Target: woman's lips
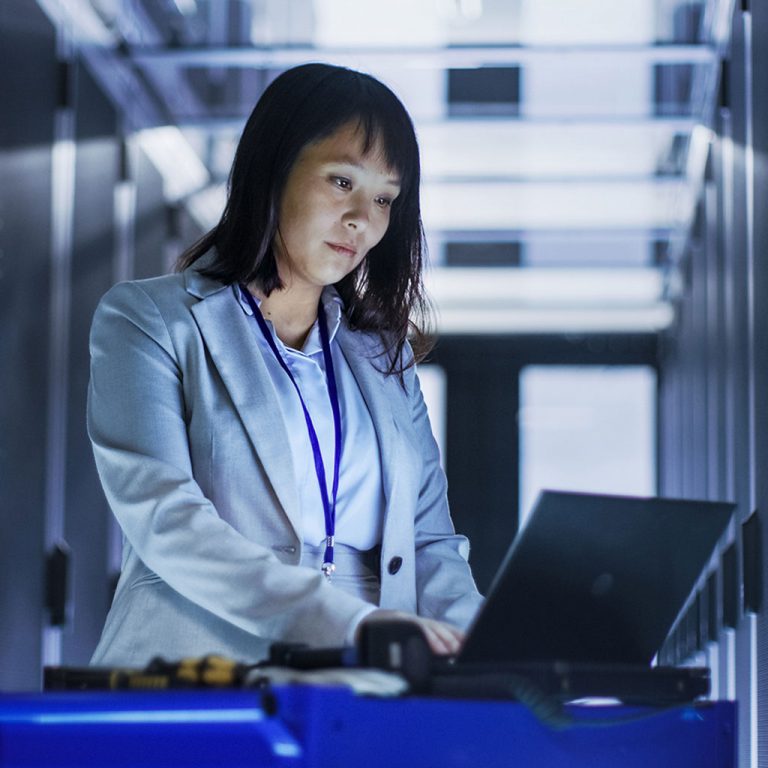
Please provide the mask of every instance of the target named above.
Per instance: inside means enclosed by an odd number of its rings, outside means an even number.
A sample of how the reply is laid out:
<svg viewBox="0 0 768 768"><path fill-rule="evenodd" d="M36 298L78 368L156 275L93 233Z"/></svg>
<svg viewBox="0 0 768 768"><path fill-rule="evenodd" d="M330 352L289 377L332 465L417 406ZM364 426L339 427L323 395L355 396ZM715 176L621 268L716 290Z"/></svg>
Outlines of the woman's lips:
<svg viewBox="0 0 768 768"><path fill-rule="evenodd" d="M356 256L357 252L355 248L351 246L338 243L328 242L327 245L339 254L347 256L352 257Z"/></svg>

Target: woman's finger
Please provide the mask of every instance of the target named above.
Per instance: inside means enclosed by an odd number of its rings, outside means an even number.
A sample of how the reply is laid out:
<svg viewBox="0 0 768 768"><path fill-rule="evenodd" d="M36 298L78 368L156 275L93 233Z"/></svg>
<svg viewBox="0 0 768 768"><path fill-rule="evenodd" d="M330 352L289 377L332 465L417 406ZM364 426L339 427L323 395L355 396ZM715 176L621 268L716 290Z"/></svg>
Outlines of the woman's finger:
<svg viewBox="0 0 768 768"><path fill-rule="evenodd" d="M428 619L421 619L419 622L424 633L433 652L442 655L457 653L460 648L463 637L463 633L458 629L442 622Z"/></svg>

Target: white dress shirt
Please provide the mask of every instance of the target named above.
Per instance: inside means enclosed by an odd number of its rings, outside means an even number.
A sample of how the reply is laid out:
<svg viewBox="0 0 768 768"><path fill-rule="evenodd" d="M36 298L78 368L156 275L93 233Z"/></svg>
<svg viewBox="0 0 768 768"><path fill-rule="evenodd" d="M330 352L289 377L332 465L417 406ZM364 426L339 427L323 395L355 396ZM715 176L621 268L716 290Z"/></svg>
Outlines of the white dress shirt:
<svg viewBox="0 0 768 768"><path fill-rule="evenodd" d="M342 301L332 287L323 291L322 300L326 315L339 399L342 429L342 446L336 512L335 542L362 551L368 550L381 543L384 503L379 446L372 420L356 381L339 346L334 340L342 315ZM276 359L255 320L252 327L279 399L288 434L302 517L302 541L313 546L323 546L326 535L323 506L305 419L299 398L289 378ZM286 347L274 332L272 324L265 318L276 344L298 385L316 431L324 464L328 493L332 493L334 457L334 425L318 323L313 325L301 351ZM252 311L238 286L234 286L235 295L244 312L252 317Z"/></svg>

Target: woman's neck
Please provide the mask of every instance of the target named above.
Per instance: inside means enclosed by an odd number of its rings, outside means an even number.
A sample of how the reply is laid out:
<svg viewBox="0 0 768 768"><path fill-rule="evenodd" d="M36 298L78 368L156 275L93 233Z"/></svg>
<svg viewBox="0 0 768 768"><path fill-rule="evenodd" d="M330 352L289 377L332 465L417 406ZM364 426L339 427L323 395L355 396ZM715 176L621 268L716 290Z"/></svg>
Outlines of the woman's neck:
<svg viewBox="0 0 768 768"><path fill-rule="evenodd" d="M249 286L249 290L261 300L260 309L264 318L271 322L279 339L288 347L301 350L313 325L317 319L318 303L320 298L321 290L298 291L294 288L276 289L267 297L259 290Z"/></svg>

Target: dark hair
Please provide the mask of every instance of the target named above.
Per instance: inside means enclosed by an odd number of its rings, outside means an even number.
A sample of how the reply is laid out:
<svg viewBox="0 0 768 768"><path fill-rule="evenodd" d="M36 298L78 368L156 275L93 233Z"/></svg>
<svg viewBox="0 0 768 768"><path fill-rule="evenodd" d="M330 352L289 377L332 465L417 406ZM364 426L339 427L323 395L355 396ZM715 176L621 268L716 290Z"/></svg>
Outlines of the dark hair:
<svg viewBox="0 0 768 768"><path fill-rule="evenodd" d="M362 132L364 153L380 145L387 165L400 176L401 191L392 206L388 230L380 241L355 270L336 284L352 328L378 333L389 358L387 373L402 373L413 361L403 361L401 354L410 329L416 362L424 357L430 346L422 324L429 319L429 305L423 292L422 270L425 253L419 201L420 171L419 151L412 122L402 103L390 89L371 76L341 67L315 63L295 67L282 73L267 87L250 115L239 142L229 179L227 203L219 223L178 258L177 269L187 268L213 248L215 260L201 272L226 284L254 282L266 295L282 287L272 247L277 230L280 203L289 172L303 147L328 136L349 122L356 122Z"/></svg>

